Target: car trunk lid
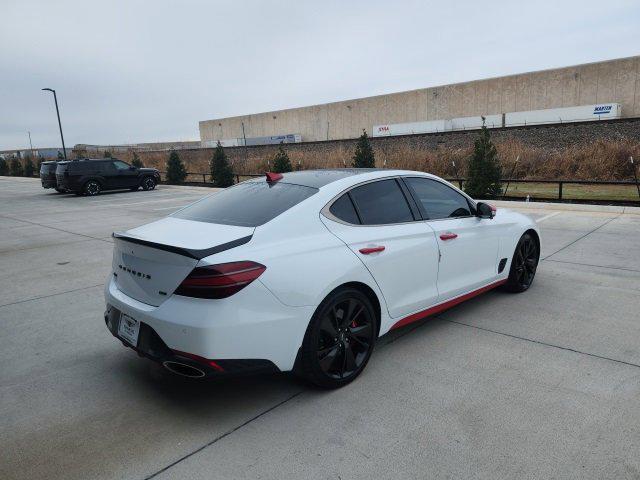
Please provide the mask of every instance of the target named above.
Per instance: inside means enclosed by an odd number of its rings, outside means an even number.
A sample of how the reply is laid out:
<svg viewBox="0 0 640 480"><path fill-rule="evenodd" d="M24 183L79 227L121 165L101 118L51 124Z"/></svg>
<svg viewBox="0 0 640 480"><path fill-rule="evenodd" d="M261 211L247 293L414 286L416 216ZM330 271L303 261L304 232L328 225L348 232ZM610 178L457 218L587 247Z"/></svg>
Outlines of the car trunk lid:
<svg viewBox="0 0 640 480"><path fill-rule="evenodd" d="M158 306L169 297L202 258L247 243L251 238L254 228L233 226L199 222L169 217L162 220L130 230L124 233L113 233L114 243L113 269L118 288L127 295L146 304Z"/></svg>

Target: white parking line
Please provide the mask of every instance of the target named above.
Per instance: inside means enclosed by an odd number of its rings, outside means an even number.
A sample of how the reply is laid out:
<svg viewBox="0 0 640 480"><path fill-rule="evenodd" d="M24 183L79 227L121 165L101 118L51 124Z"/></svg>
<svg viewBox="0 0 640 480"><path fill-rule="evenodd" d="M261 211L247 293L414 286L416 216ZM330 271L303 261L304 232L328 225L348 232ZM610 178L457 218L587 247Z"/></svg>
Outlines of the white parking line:
<svg viewBox="0 0 640 480"><path fill-rule="evenodd" d="M171 202L176 201L180 202L181 201L195 201L200 198L195 198L191 199L190 197L180 197L178 198L171 198L160 200L151 200L140 202L120 204L110 204L109 206L117 207L128 206L148 204L157 203Z"/></svg>
<svg viewBox="0 0 640 480"><path fill-rule="evenodd" d="M122 200L129 200L141 195L140 194L136 195L135 193L119 193L117 194L105 195L100 197L91 199L85 200L85 204L105 204L109 203L113 201ZM154 198L168 198L175 197L177 193L150 194L146 193L144 196Z"/></svg>
<svg viewBox="0 0 640 480"><path fill-rule="evenodd" d="M175 209L173 210L178 210L184 207L189 204L185 204L185 205L174 206L161 208L156 209L152 209L152 211L159 211L170 210Z"/></svg>
<svg viewBox="0 0 640 480"><path fill-rule="evenodd" d="M555 212L550 214L549 214L541 218L536 221L537 223L541 223L543 221L560 214L561 212Z"/></svg>

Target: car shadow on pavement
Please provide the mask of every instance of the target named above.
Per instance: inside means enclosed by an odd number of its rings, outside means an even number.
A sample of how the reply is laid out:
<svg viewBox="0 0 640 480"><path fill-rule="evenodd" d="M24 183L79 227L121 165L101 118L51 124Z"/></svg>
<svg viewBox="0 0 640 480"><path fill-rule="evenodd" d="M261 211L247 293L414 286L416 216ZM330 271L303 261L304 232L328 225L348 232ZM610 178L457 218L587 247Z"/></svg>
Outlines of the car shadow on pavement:
<svg viewBox="0 0 640 480"><path fill-rule="evenodd" d="M101 198L119 194L126 193L145 192L141 189L133 191L129 189L121 189L119 190L114 190L102 191L99 195L93 196L82 194L78 194L71 192L60 193L54 192L47 192L50 197L63 198L67 199L72 198Z"/></svg>

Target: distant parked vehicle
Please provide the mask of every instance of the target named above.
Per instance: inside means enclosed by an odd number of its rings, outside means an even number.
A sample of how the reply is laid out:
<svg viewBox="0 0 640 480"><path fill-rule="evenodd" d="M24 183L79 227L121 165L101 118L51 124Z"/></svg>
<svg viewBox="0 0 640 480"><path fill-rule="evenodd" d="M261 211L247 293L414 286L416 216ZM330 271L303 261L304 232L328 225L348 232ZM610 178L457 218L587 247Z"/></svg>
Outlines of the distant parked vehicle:
<svg viewBox="0 0 640 480"><path fill-rule="evenodd" d="M128 189L134 191L141 187L144 190L153 190L160 180L160 174L157 169L149 168L138 168L120 160L111 158L106 159L83 159L58 162L56 170L57 187L73 193L94 196L105 190Z"/></svg>
<svg viewBox="0 0 640 480"><path fill-rule="evenodd" d="M53 188L59 193L64 193L65 190L57 186L56 173L57 161L45 161L47 162L42 162L40 170L40 177L43 188L48 189Z"/></svg>

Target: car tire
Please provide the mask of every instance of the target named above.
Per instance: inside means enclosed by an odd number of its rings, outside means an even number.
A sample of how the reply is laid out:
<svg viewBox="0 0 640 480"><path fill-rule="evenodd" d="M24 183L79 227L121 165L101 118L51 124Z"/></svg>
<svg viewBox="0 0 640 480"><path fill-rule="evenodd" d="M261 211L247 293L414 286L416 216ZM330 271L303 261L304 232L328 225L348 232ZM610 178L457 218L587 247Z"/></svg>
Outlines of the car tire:
<svg viewBox="0 0 640 480"><path fill-rule="evenodd" d="M349 383L359 376L366 366L373 350L378 330L378 318L369 298L359 290L351 288L343 288L333 292L318 306L308 326L300 352L298 373L314 385L324 388L339 388Z"/></svg>
<svg viewBox="0 0 640 480"><path fill-rule="evenodd" d="M534 279L539 260L540 253L538 243L536 239L531 233L526 233L521 236L516 246L512 260L508 279L504 287L505 290L514 293L519 293L528 290Z"/></svg>
<svg viewBox="0 0 640 480"><path fill-rule="evenodd" d="M141 185L144 191L154 190L155 189L156 183L155 179L152 177L147 177L142 180Z"/></svg>
<svg viewBox="0 0 640 480"><path fill-rule="evenodd" d="M56 187L55 189L57 193L66 193L66 190Z"/></svg>
<svg viewBox="0 0 640 480"><path fill-rule="evenodd" d="M99 182L95 180L89 180L84 184L83 191L84 194L90 196L95 196L99 194L101 190L101 186Z"/></svg>

